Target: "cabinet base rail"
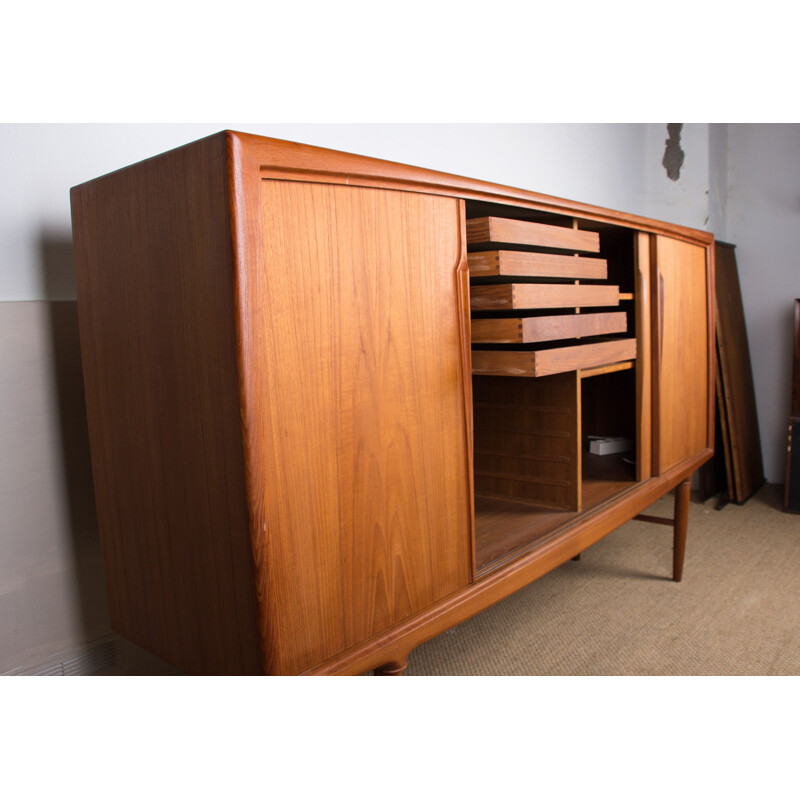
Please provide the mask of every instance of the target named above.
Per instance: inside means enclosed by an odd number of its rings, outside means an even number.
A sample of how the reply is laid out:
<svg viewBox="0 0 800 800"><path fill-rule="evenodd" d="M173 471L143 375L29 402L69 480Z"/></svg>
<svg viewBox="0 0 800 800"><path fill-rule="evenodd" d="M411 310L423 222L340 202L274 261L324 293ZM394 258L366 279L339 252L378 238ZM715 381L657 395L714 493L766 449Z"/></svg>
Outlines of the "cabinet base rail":
<svg viewBox="0 0 800 800"><path fill-rule="evenodd" d="M570 560L639 514L653 503L677 487L675 498L676 525L675 525L672 580L679 582L682 576L692 472L712 455L712 450L707 450L599 509L594 516L548 541L535 550L518 558L423 612L406 620L389 631L368 640L303 673L309 675L362 675L372 670L379 670L381 674L402 674L402 672L384 672L381 668L385 665L404 663L407 657L416 647L477 614Z"/></svg>

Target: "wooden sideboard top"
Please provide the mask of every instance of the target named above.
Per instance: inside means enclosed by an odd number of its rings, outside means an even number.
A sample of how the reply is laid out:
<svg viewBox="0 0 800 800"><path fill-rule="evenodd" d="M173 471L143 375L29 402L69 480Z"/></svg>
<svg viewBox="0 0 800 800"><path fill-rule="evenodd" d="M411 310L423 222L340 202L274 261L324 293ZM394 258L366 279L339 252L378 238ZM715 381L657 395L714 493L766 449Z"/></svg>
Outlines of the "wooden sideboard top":
<svg viewBox="0 0 800 800"><path fill-rule="evenodd" d="M609 224L637 229L644 232L668 235L686 241L708 246L714 242L710 232L517 188L390 161L321 147L229 130L225 130L206 138L224 137L228 155L239 161L239 168L254 168L265 178L331 183L368 187L391 188L459 197L468 200L510 204L538 212L566 214L602 225ZM134 164L116 172L138 166ZM182 146L192 148L195 142ZM94 179L101 182L106 176Z"/></svg>

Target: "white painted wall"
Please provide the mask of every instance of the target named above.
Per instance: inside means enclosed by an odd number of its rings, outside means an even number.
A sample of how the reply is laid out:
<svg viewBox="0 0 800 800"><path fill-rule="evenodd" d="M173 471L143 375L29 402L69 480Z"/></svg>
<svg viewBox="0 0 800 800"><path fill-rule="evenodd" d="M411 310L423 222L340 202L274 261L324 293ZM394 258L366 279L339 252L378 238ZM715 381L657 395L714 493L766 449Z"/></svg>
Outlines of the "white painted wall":
<svg viewBox="0 0 800 800"><path fill-rule="evenodd" d="M769 482L782 483L785 478L786 428L790 405L794 298L800 298L800 124L732 124L727 126L727 160L726 211L724 225L715 235L735 245L753 368L765 473Z"/></svg>
<svg viewBox="0 0 800 800"><path fill-rule="evenodd" d="M225 128L231 128L395 161L522 188L702 228L707 217L708 125L685 125L683 139L687 156L679 183L667 179L661 163L666 135L666 125L620 124L328 124L213 123L209 124L0 125L0 300L74 299L74 282L66 269L58 272L56 265L42 263L42 240L70 238L69 187Z"/></svg>
<svg viewBox="0 0 800 800"><path fill-rule="evenodd" d="M0 415L0 672L46 661L48 652L61 651L108 631L95 521L91 513L91 480L81 400L81 381L74 312L75 282L72 262L69 187L227 127L377 157L518 187L701 228L708 217L709 126L687 125L682 136L686 158L680 182L668 180L661 165L667 126L628 124L556 124L398 125L223 123L217 124L119 125L0 125Z"/></svg>
<svg viewBox="0 0 800 800"><path fill-rule="evenodd" d="M708 192L709 220L708 229L721 241L727 242L728 174L728 124L710 124L709 129L709 179Z"/></svg>

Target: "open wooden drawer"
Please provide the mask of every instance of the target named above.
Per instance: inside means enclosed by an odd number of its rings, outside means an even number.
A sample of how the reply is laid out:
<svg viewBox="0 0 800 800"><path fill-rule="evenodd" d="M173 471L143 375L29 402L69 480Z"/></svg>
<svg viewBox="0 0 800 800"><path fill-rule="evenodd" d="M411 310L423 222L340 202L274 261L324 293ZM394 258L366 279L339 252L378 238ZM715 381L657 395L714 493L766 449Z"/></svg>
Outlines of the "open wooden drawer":
<svg viewBox="0 0 800 800"><path fill-rule="evenodd" d="M620 301L633 299L618 286L607 282L607 259L586 254L601 253L600 234L595 231L580 230L574 221L572 227L492 216L467 219L468 257L471 277L470 304L472 314L473 374L535 377L597 367L636 358L636 338L624 337L629 328L626 311L595 311L599 308L619 308ZM554 248L572 250L571 254L553 253ZM568 340L586 340L578 344Z"/></svg>
<svg viewBox="0 0 800 800"><path fill-rule="evenodd" d="M577 371L636 359L636 341L633 337L587 344L526 351L472 351L472 375L498 375L539 377L564 372Z"/></svg>

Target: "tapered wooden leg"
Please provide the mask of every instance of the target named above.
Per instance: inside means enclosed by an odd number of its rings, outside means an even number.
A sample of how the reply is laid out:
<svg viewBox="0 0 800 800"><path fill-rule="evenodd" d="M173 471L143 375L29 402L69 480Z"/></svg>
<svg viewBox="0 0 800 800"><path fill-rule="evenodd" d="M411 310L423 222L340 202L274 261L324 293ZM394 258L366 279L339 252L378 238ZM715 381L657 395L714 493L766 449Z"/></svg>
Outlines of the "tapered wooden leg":
<svg viewBox="0 0 800 800"><path fill-rule="evenodd" d="M679 582L682 578L687 532L691 479L686 479L676 487L675 496L674 521L673 577L673 581Z"/></svg>
<svg viewBox="0 0 800 800"><path fill-rule="evenodd" d="M407 658L389 662L374 670L374 675L387 676L402 676L407 667Z"/></svg>

